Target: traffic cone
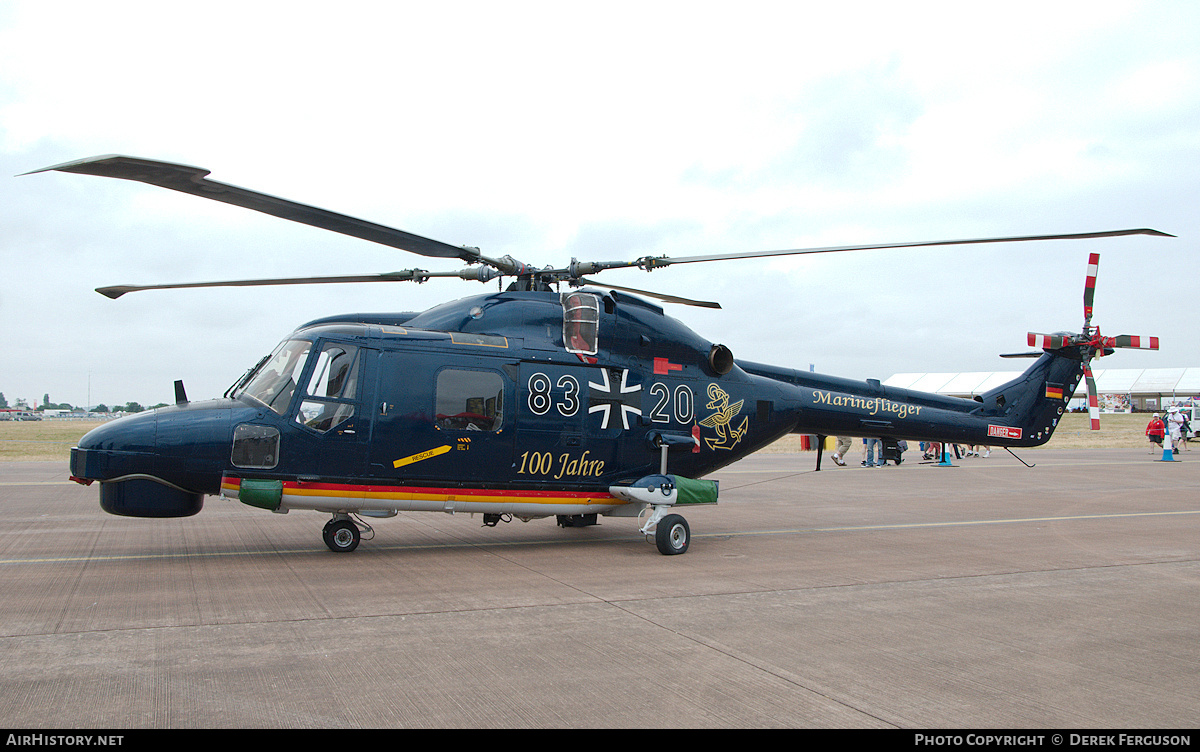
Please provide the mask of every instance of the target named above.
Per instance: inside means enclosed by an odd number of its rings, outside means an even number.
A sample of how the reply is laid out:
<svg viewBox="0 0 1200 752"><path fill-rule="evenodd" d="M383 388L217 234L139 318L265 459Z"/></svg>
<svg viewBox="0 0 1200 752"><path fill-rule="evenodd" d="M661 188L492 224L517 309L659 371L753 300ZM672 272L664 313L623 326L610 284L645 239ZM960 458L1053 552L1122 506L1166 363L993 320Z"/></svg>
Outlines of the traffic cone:
<svg viewBox="0 0 1200 752"><path fill-rule="evenodd" d="M940 461L935 465L946 467L956 467L950 460L950 448L948 442L942 442L942 452Z"/></svg>
<svg viewBox="0 0 1200 752"><path fill-rule="evenodd" d="M1163 453L1161 460L1156 461L1170 462L1177 461L1173 456L1173 446L1169 431L1164 432Z"/></svg>

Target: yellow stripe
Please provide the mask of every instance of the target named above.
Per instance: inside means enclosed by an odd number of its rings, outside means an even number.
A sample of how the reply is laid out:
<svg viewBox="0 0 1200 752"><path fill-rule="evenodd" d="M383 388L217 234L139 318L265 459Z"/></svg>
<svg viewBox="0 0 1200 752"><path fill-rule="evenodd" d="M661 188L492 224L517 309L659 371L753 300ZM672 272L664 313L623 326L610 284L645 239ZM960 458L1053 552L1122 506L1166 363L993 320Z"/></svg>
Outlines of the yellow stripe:
<svg viewBox="0 0 1200 752"><path fill-rule="evenodd" d="M394 469L425 460L445 453L450 451L451 445L443 445L443 446L422 452L393 462Z"/></svg>

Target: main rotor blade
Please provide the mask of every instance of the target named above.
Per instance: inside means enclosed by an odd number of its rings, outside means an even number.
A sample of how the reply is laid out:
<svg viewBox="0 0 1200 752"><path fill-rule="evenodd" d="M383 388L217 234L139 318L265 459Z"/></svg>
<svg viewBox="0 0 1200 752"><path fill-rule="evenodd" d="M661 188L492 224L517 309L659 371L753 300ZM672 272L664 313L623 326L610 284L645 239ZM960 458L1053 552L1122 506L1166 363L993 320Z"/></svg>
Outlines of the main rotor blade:
<svg viewBox="0 0 1200 752"><path fill-rule="evenodd" d="M365 275L318 277L265 279L184 283L173 283L153 285L120 285L97 288L96 292L115 300L126 293L141 291L163 289L260 286L338 283L363 282L420 281L433 276L458 276L458 273L451 272L433 273L420 270L405 270L396 272Z"/></svg>
<svg viewBox="0 0 1200 752"><path fill-rule="evenodd" d="M612 289L655 298L667 302L710 308L721 309L719 302L701 301L675 296L652 292L605 283L585 278L580 278L579 283Z"/></svg>
<svg viewBox="0 0 1200 752"><path fill-rule="evenodd" d="M673 258L669 257L655 258L649 257L627 264L648 269L658 268L674 264L792 255L855 251L865 250L995 243L1071 239L1085 239L1134 235L1149 235L1167 237L1176 237L1156 230L1144 228L1083 233L1007 237L877 244L780 250L760 252L746 252Z"/></svg>
<svg viewBox="0 0 1200 752"><path fill-rule="evenodd" d="M50 171L58 171L93 175L137 181L257 211L285 219L336 232L429 257L457 258L470 263L485 261L478 249L456 246L352 217L208 179L209 170L190 166L118 155L105 155L61 164L36 170L28 174Z"/></svg>

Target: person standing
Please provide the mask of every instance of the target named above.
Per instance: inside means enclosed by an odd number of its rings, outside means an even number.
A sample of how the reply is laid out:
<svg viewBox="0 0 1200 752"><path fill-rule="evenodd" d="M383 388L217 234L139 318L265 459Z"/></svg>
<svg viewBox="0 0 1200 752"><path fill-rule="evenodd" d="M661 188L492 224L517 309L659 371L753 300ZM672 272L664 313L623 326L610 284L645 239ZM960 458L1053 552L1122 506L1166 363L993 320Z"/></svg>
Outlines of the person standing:
<svg viewBox="0 0 1200 752"><path fill-rule="evenodd" d="M1181 412L1176 405L1172 405L1169 409L1166 424L1167 429L1170 434L1173 448L1180 448L1183 440L1183 434L1184 418Z"/></svg>
<svg viewBox="0 0 1200 752"><path fill-rule="evenodd" d="M882 450L882 444L879 438L864 438L864 449L865 455L863 463L863 467L879 467L883 466ZM878 463L875 459L878 453Z"/></svg>
<svg viewBox="0 0 1200 752"><path fill-rule="evenodd" d="M846 453L850 450L852 443L850 437L838 436L834 452L831 457L835 464L842 466L846 464L844 460Z"/></svg>
<svg viewBox="0 0 1200 752"><path fill-rule="evenodd" d="M1147 427L1145 433L1152 445L1157 445L1161 448L1165 431L1165 426L1158 413L1154 413L1152 418ZM1154 452L1154 446L1150 449Z"/></svg>

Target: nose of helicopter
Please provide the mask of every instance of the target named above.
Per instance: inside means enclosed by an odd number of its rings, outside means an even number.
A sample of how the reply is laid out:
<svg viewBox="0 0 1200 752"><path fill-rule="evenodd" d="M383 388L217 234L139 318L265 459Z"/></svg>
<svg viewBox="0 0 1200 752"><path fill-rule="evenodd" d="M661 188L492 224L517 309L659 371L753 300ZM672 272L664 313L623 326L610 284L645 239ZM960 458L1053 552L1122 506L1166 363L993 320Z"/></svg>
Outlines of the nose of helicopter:
<svg viewBox="0 0 1200 752"><path fill-rule="evenodd" d="M210 402L192 403L135 414L104 424L87 433L71 451L71 477L80 482L100 481L101 507L112 514L142 517L172 517L189 516L201 511L204 495L218 493L222 472L229 455L232 417L237 404L226 399Z"/></svg>

